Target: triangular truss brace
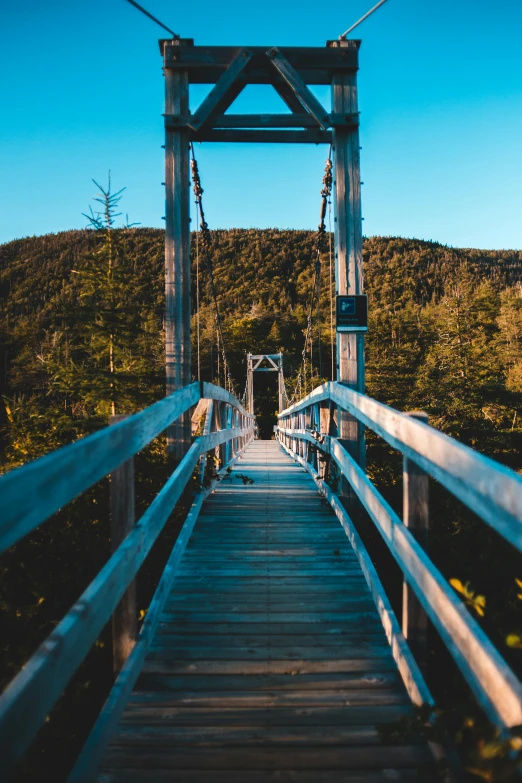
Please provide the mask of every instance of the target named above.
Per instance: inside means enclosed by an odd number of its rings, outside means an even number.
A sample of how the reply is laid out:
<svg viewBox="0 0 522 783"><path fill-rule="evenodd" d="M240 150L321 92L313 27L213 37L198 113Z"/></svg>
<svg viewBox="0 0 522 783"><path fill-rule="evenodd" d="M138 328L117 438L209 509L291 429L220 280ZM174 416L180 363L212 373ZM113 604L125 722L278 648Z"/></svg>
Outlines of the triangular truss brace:
<svg viewBox="0 0 522 783"><path fill-rule="evenodd" d="M331 127L352 129L358 125L358 114L339 115L328 112L309 89L309 84L332 84L336 76L356 72L359 41L330 41L326 48L226 47L195 47L190 39L160 41L164 55L165 68L185 74L189 83L215 84L213 88L194 114L165 115L167 130L187 130L191 141L268 142L288 142L331 143ZM225 114L247 84L271 84L290 109L292 113L268 114Z"/></svg>

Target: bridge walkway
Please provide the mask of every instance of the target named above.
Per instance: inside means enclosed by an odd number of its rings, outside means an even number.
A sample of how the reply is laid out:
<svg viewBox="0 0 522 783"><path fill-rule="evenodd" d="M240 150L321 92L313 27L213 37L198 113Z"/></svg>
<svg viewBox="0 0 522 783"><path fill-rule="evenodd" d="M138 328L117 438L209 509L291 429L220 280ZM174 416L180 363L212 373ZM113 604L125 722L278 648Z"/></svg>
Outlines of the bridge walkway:
<svg viewBox="0 0 522 783"><path fill-rule="evenodd" d="M433 761L427 745L413 738L398 744L384 739L378 727L411 713L411 707L360 567L342 527L306 472L292 461L276 441L253 441L228 481L223 481L205 503L188 546L141 673L96 778L99 783L172 782L185 783L259 783L267 781L311 783L369 783L394 780L433 780ZM244 485L237 475L245 474L255 482Z"/></svg>

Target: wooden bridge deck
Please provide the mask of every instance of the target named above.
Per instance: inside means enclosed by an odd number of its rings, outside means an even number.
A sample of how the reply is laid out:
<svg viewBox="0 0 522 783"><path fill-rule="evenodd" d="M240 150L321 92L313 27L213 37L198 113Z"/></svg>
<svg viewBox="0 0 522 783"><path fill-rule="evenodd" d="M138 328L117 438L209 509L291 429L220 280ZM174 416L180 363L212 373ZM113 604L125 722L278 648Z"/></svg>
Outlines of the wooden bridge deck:
<svg viewBox="0 0 522 783"><path fill-rule="evenodd" d="M394 662L377 613L356 558L341 526L305 471L290 460L276 441L255 441L234 471L253 477L254 484L245 486L237 479L222 483L204 504L139 679L97 776L98 783L175 781L181 783L259 783L266 781L317 783L432 780L433 764L427 744L413 740L398 745L382 740L377 725L392 722L411 712L409 700Z"/></svg>

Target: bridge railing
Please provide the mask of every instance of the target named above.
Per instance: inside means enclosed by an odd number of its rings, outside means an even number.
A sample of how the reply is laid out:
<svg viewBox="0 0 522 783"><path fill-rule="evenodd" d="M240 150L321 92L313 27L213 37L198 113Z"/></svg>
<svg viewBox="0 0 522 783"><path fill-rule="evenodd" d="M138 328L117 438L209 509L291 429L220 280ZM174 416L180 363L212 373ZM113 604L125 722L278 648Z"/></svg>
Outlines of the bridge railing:
<svg viewBox="0 0 522 783"><path fill-rule="evenodd" d="M284 447L310 472L333 507L352 541L364 549L348 515L332 489L324 479L324 467L332 459L379 531L420 605L440 635L479 703L493 723L504 729L522 724L522 685L482 629L432 562L420 543L383 497L338 437L334 437L334 410L346 411L404 455L405 463L413 463L417 470L433 477L515 547L522 551L522 478L513 471L461 444L411 415L399 412L337 382L329 382L317 388L308 396L279 415L277 434ZM419 689L414 683L409 692L414 700L420 701Z"/></svg>
<svg viewBox="0 0 522 783"><path fill-rule="evenodd" d="M33 530L61 508L130 459L201 399L211 400L203 433L196 439L154 500L82 595L8 686L0 700L0 756L2 769L10 769L21 757L106 624L149 553L181 495L202 455L220 447L225 468L237 459L254 435L255 420L229 392L212 384L195 382L140 412L0 477L0 551L4 551ZM201 491L178 538L169 565L171 579L173 566L180 560L207 489ZM153 600L158 603L158 593Z"/></svg>

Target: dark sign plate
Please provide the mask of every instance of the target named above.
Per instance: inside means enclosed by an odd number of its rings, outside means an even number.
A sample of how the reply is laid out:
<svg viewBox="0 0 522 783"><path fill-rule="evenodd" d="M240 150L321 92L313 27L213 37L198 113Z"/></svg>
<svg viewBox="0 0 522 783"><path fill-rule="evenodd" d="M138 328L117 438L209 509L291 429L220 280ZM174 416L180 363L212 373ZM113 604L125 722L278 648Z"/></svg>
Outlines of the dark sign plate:
<svg viewBox="0 0 522 783"><path fill-rule="evenodd" d="M338 331L368 330L368 307L366 295L340 295L336 297L336 326Z"/></svg>

